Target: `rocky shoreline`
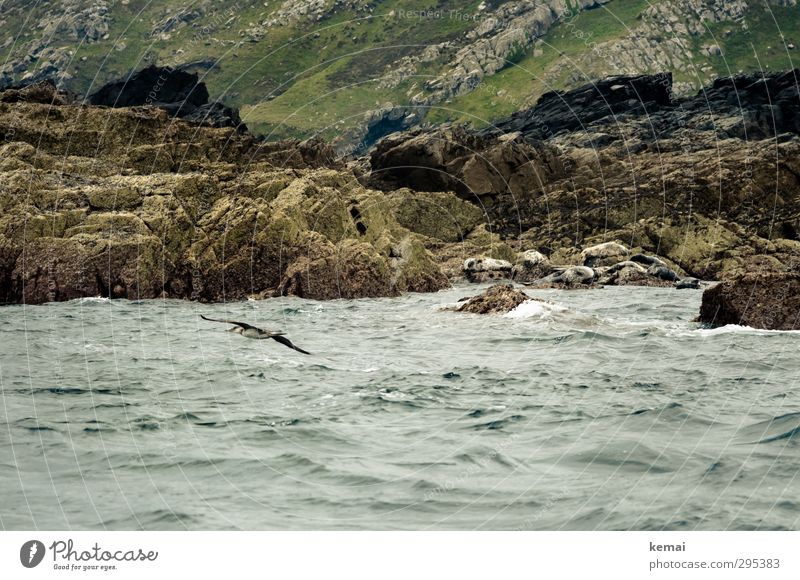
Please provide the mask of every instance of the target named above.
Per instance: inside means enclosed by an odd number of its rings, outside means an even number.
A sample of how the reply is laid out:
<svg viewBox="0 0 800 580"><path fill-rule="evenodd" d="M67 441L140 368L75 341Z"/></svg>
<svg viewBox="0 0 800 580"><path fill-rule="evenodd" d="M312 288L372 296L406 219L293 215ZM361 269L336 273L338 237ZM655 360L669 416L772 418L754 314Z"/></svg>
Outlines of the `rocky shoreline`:
<svg viewBox="0 0 800 580"><path fill-rule="evenodd" d="M751 318L728 306L742 284L795 276L800 255L800 118L799 71L719 80L696 97L673 100L670 75L610 78L566 93L552 93L487 132L451 126L391 134L363 157L345 160L320 141L265 142L248 133L235 110L208 101L201 83L173 70L154 101L141 95L158 70L146 70L130 85L111 83L82 104L47 83L0 91L0 302L33 304L91 296L137 299L163 297L216 301L284 295L321 299L393 296L409 291L437 291L459 278L479 282L504 278L537 287L575 288L608 285L639 285L697 289L701 280L726 281L707 292L700 320L714 325L747 320L764 327L794 325ZM780 296L796 296L792 283Z"/></svg>
<svg viewBox="0 0 800 580"><path fill-rule="evenodd" d="M432 291L447 286L447 280L417 236L396 219L390 207L399 200L364 188L335 160L328 146L320 142L263 142L236 128L216 128L172 118L166 109L155 107L110 108L69 102L49 84L28 88L29 100L17 90L12 99L0 97L0 121L5 137L0 154L0 302L33 304L92 296L133 299L162 297L217 301L270 296L282 293L321 299L395 295L407 291Z"/></svg>

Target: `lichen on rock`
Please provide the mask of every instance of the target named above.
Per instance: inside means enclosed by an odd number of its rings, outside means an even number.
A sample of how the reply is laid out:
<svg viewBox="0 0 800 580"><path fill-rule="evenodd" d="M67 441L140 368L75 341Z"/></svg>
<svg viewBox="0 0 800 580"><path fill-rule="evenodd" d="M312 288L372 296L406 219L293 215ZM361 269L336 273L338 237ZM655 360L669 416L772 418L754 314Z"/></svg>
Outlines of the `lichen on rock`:
<svg viewBox="0 0 800 580"><path fill-rule="evenodd" d="M492 314L507 313L513 310L526 301L534 299L524 293L515 289L511 284L497 284L489 288L481 294L465 300L454 309L459 312L465 312L479 314Z"/></svg>
<svg viewBox="0 0 800 580"><path fill-rule="evenodd" d="M236 129L203 127L171 119L162 111L145 108L104 109L67 104L18 101L0 103L0 126L14 126L14 142L3 145L0 172L0 301L35 303L91 296L134 298L171 297L213 301L291 293L317 299L393 296L403 291L436 291L450 284L424 243L427 238L400 224L415 221L399 211L407 207L361 185L353 175L326 157L325 146L318 142L261 143ZM439 202L459 211L467 229L473 226L478 212L451 195L441 194ZM432 215L426 226L435 227Z"/></svg>

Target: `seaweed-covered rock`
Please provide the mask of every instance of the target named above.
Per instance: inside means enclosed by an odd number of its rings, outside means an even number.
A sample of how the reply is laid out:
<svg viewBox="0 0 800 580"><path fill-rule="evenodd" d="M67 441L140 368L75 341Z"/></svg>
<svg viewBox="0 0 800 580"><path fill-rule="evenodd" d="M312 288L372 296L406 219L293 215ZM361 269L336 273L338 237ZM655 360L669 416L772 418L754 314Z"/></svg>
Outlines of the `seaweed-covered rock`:
<svg viewBox="0 0 800 580"><path fill-rule="evenodd" d="M386 194L392 212L399 223L413 232L445 242L460 242L483 221L483 212L475 205L461 199L450 193L440 192L417 192L406 188Z"/></svg>
<svg viewBox="0 0 800 580"><path fill-rule="evenodd" d="M354 240L347 240L335 245L327 244L323 256L314 258L303 256L297 259L289 266L280 287L280 293L285 295L289 294L305 298L324 299L396 296L400 291L392 282L391 272L386 263L373 247L368 244Z"/></svg>
<svg viewBox="0 0 800 580"><path fill-rule="evenodd" d="M393 296L406 291L437 291L450 283L425 245L427 238L403 226L397 217L403 204L393 204L383 193L366 189L337 163L323 169L327 148L319 141L261 143L232 129L193 126L156 109L115 108L16 102L0 104L0 126L14 126L14 141L0 145L0 302L37 303L91 296L118 298L188 298L204 301L239 300L249 297L291 293L318 299ZM462 210L465 216L477 215L453 194L439 193L440 202ZM432 209L428 225L435 229Z"/></svg>
<svg viewBox="0 0 800 580"><path fill-rule="evenodd" d="M494 314L510 312L524 302L532 299L523 292L514 289L512 285L499 284L491 287L479 295L468 299L456 307L456 311L480 314Z"/></svg>

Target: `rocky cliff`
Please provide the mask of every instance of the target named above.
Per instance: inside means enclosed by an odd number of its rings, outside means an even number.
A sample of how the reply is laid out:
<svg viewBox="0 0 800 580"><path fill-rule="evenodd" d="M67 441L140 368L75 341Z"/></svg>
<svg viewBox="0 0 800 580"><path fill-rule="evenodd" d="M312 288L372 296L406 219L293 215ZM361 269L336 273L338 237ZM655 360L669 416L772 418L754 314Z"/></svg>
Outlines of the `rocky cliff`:
<svg viewBox="0 0 800 580"><path fill-rule="evenodd" d="M670 74L611 78L566 92L547 93L535 104L482 131L456 125L397 133L381 140L369 154L345 165L323 141L264 141L239 128L210 126L175 117L169 105L113 108L78 104L52 85L43 84L0 92L0 129L4 139L0 160L0 301L33 303L87 296L142 298L162 296L214 301L288 294L321 299L396 295L403 291L435 291L459 276L478 281L506 278L548 287L626 284L697 287L697 279L736 281L749 271L790 274L800 258L800 96L797 71L719 79L693 97L675 97Z"/></svg>
<svg viewBox="0 0 800 580"><path fill-rule="evenodd" d="M396 199L363 187L337 164L327 146L319 142L264 142L232 128L213 128L171 118L165 110L154 107L107 108L68 103L50 84L0 94L0 218L0 301L34 303L90 296L137 298L171 297L213 301L288 293L311 298L390 296L406 291L432 291L449 284L416 233L403 226L409 205L395 215Z"/></svg>
<svg viewBox="0 0 800 580"><path fill-rule="evenodd" d="M489 228L522 249L537 249L564 262L580 263L579 252L585 246L612 240L666 257L690 275L704 279L727 279L754 267L769 265L776 268L800 252L800 137L800 71L719 79L694 97L673 98L671 75L616 77L565 92L547 93L536 105L497 122L493 129L476 132L458 126L396 134L380 142L371 154L369 170L361 179L373 187L388 189L403 187L451 190L485 210Z"/></svg>

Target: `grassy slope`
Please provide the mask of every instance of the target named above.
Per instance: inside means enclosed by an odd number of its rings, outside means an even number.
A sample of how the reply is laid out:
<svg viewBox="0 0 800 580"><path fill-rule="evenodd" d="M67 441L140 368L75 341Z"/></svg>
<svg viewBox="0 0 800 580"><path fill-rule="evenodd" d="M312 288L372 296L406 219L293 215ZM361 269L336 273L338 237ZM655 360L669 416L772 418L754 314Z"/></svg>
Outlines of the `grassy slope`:
<svg viewBox="0 0 800 580"><path fill-rule="evenodd" d="M711 66L718 76L728 76L742 71L765 70L785 70L800 66L800 7L781 7L771 6L769 10L751 10L743 23L719 23L708 26L707 33L695 41L697 47L716 44L723 48L722 56L703 57L704 63ZM788 49L788 44L794 44L795 49Z"/></svg>
<svg viewBox="0 0 800 580"><path fill-rule="evenodd" d="M387 104L407 104L409 95L418 92L425 78L437 75L444 63L430 63L419 77L387 90L378 83L387 66L402 55L419 52L422 46L458 37L476 24L467 20L446 18L420 19L398 18L399 11L428 10L474 12L481 0L383 0L373 3L374 11L365 18L365 12L339 14L319 22L302 22L272 29L265 38L253 42L240 32L250 24L264 20L281 4L277 1L238 0L235 14L224 8L208 12L197 24L173 30L168 40L152 34L155 24L163 20L165 4L177 8L192 2L152 2L148 0L129 0L127 5L115 2L113 23L108 40L89 45L64 40L61 44L74 50L71 87L82 93L153 61L172 64L212 59L218 63L204 74L211 93L241 108L245 119L253 129L277 137L310 135L319 132L328 139L361 122L364 112ZM576 83L576 76L586 80L604 75L602 70L580 70L577 64L594 44L626 36L637 24L637 17L648 5L648 0L615 0L601 7L572 16L545 35L538 47L520 54L513 65L486 79L476 90L435 107L429 114L428 121L459 120L481 125L529 105L544 91ZM706 74L727 75L741 70L784 69L797 65L800 48L788 52L780 38L779 25L789 43L800 44L800 11L797 7L766 10L759 4L746 16L747 30L739 23L723 23L710 26L706 35L693 39L697 68L706 67ZM23 42L36 37L41 32L28 30L23 18L30 16L37 21L47 7L38 4L20 11L7 10L11 3L0 1L6 8L0 18L0 42L10 35L23 34ZM700 47L713 43L723 47L725 57L705 57ZM694 70L691 74L676 72L676 80L700 82ZM9 49L0 49L0 59L5 60Z"/></svg>
<svg viewBox="0 0 800 580"><path fill-rule="evenodd" d="M514 66L510 66L488 79L473 92L456 98L430 113L428 120L432 122L457 121L482 126L532 104L543 92L576 84L567 77L579 76L587 81L604 75L603 71L578 69L569 64L591 49L591 43L623 38L637 23L637 16L650 4L645 0L625 0L612 2L600 8L582 13L555 27L543 37L542 53L535 57L533 48ZM743 22L722 22L709 25L706 34L693 39L694 66L685 72L673 71L676 82L688 82L698 89L713 77L762 70L785 70L800 66L800 7L765 7L757 4L748 13ZM701 47L716 44L723 48L723 55L708 57ZM547 85L543 78L552 70L560 71L554 83ZM787 49L787 44L795 44L795 49Z"/></svg>
<svg viewBox="0 0 800 580"><path fill-rule="evenodd" d="M551 29L541 40L541 54L534 54L535 49L531 48L515 65L511 65L485 80L475 91L456 98L431 112L427 119L435 123L447 120L464 121L480 126L530 105L533 97L554 89L563 88L568 74L576 72L575 66L568 66L556 83L547 85L543 76L555 66L567 62L572 62L592 48L593 44L603 42L624 36L636 23L636 18L648 5L648 0L621 0L573 16ZM593 76L593 71L579 71L589 81Z"/></svg>
<svg viewBox="0 0 800 580"><path fill-rule="evenodd" d="M157 3L146 0L130 0L127 5L116 3L108 40L88 45L66 40L59 44L75 51L69 87L81 93L91 91L105 83L152 62L167 64L212 60L217 63L209 71L202 71L211 94L241 108L246 122L256 130L276 136L307 135L320 131L329 138L345 127L360 124L365 112L389 103L403 103L414 83L410 81L390 90L376 86L387 65L405 54L416 53L428 45L456 38L476 24L467 20L451 18L399 18L401 12L435 10L445 14L452 10L468 13L474 12L481 0L385 0L375 3L373 13L357 12L340 13L319 22L300 21L287 26L273 27L264 38L254 42L240 32L249 24L267 19L281 3L274 1L237 0L236 21L229 23L230 12L226 8L210 11L194 27L184 26L172 31L169 40L152 33L157 22L163 21L165 3L177 11L185 2ZM29 30L23 20L26 15L38 22L46 7L38 6L7 18L0 28L0 39ZM36 37L39 32L34 31L21 38L26 41ZM0 59L6 59L8 49L0 49ZM434 63L431 75L443 64Z"/></svg>
<svg viewBox="0 0 800 580"><path fill-rule="evenodd" d="M417 53L427 45L445 41L467 31L473 24L464 20L450 19L401 19L396 17L400 10L436 9L446 12L452 8L468 11L476 7L481 0L473 0L466 6L454 1L447 0L440 2L383 2L372 17L349 23L343 15L326 22L328 27L314 43L307 41L309 52L318 54L314 68L299 70L298 78L287 91L268 101L259 98L253 105L244 108L243 115L248 124L264 132L273 132L278 135L295 132L306 134L318 131L330 138L342 129L361 123L364 113L388 103L403 104L408 100L407 94L416 81L409 80L392 89L381 88L379 82L386 67L396 58L408 53ZM284 47L277 52L294 52L293 47ZM439 63L430 68L431 75L438 70ZM394 9L395 17L388 16Z"/></svg>

